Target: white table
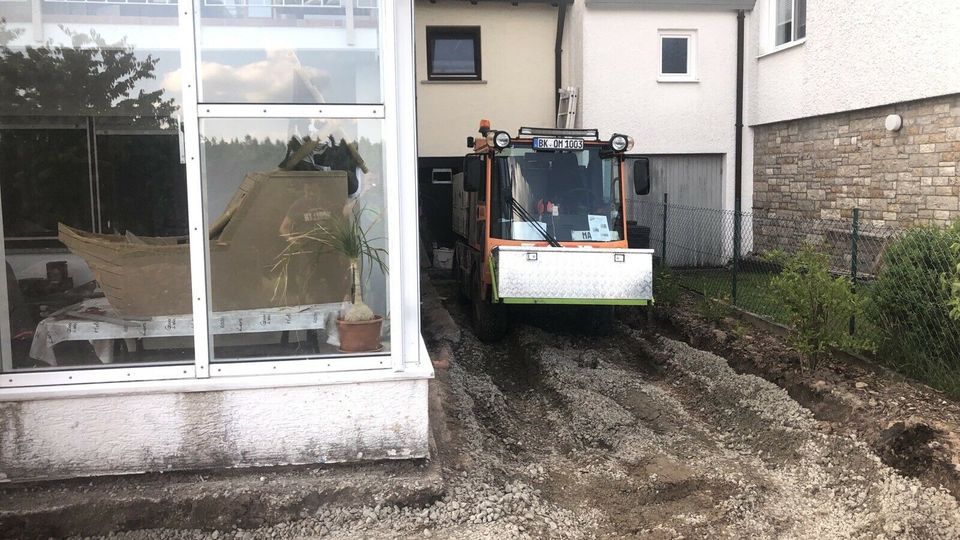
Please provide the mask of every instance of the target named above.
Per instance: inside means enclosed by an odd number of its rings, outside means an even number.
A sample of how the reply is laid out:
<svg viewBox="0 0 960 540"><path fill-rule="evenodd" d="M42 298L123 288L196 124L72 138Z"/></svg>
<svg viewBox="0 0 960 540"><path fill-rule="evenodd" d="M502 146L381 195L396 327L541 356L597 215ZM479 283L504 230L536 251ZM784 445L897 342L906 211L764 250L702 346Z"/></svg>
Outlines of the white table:
<svg viewBox="0 0 960 540"><path fill-rule="evenodd" d="M132 340L148 338L192 336L194 332L192 314L159 316L141 320L124 320L110 305L104 297L84 301L69 308L60 314L43 320L37 326L31 347L30 357L57 366L57 361L53 348L56 344L68 341L90 341L102 363L112 363L115 340ZM211 313L209 330L215 335L324 329L327 315L340 309L340 303L333 303ZM100 320L90 320L90 316Z"/></svg>

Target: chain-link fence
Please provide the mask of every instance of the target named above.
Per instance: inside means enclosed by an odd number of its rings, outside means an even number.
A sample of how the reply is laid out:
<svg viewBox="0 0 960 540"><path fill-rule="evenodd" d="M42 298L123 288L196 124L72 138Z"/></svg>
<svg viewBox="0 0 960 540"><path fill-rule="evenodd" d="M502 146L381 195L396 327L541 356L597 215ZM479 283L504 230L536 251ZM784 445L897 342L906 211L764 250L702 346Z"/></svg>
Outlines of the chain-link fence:
<svg viewBox="0 0 960 540"><path fill-rule="evenodd" d="M950 284L956 272L959 255L950 247L960 240L960 227L892 227L861 219L859 209L850 209L851 218L835 220L797 218L759 209L741 213L660 203L633 201L629 214L636 237L647 239L661 267L669 269L670 277L683 287L726 302L776 322L789 324L789 315L771 283L781 271L781 263L769 256L774 250L790 256L806 244L828 257L831 274L847 277L866 307L859 320L850 320L850 331L874 343L876 359L941 387L960 388L960 322L950 318Z"/></svg>

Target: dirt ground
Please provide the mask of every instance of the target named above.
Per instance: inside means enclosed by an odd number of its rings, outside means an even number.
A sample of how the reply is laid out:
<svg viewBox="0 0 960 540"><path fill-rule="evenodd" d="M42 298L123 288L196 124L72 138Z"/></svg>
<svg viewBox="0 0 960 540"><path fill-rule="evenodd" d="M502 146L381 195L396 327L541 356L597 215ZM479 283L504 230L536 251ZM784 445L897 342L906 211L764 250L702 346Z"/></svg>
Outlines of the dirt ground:
<svg viewBox="0 0 960 540"><path fill-rule="evenodd" d="M627 313L607 337L583 336L564 328L567 323L527 312L513 313L520 320L544 320L540 328L518 323L504 343L480 344L468 329L466 311L453 300L450 283L434 281L455 324L425 324L425 334L441 327L444 336L432 336L431 346L451 348L450 366L439 371L434 389L446 414L434 431L445 486L444 496L423 506L324 506L313 515L275 526L210 533L187 530L146 530L115 534L112 538L633 538L960 538L960 508L948 488L955 488L949 451L931 451L930 444L946 446L955 434L948 414L932 415L929 423L917 420L936 406L949 412L957 407L933 392L875 371L851 374L829 370L800 376L790 369L790 352L778 339L739 327L735 320L711 325L679 313L665 313L661 326L650 328L635 314ZM742 351L734 361L690 346L676 338L696 342L700 347ZM438 300L429 282L424 289L427 303ZM783 388L751 373L766 375L790 388ZM866 404L858 409L844 392Z"/></svg>
<svg viewBox="0 0 960 540"><path fill-rule="evenodd" d="M955 497L960 494L960 403L927 386L899 375L875 364L846 356L828 358L816 369L810 372L801 371L798 354L786 346L778 328L765 325L758 329L733 311L721 320L708 320L701 313L699 297L689 295L681 298L678 305L660 311L659 328L672 336L725 357L736 371L758 375L786 389L793 398L813 412L822 429L855 436L867 442L884 462L905 475L918 478L927 486L945 486ZM625 318L636 328L646 324L635 313Z"/></svg>

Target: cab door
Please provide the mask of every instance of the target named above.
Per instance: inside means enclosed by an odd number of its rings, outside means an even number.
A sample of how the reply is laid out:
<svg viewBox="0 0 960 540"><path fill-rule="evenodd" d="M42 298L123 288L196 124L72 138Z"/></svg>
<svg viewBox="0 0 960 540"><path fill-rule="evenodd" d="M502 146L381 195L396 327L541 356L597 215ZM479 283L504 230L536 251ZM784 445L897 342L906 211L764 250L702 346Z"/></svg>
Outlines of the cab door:
<svg viewBox="0 0 960 540"><path fill-rule="evenodd" d="M650 207L640 204L640 198L651 193L650 159L646 156L635 154L626 154L624 158L624 165L625 177L624 190L626 194L625 211L627 222L627 232L628 248L650 248L650 234L649 217Z"/></svg>

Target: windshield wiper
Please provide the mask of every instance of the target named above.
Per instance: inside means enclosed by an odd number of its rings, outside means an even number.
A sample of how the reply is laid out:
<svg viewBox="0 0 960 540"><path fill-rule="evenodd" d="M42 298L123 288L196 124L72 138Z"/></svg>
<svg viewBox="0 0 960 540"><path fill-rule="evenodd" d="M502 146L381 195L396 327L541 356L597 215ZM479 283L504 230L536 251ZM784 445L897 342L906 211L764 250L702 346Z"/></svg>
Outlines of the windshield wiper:
<svg viewBox="0 0 960 540"><path fill-rule="evenodd" d="M512 209L525 221L532 224L533 228L538 231L549 244L551 247L562 247L560 243L543 227L542 227L540 222L536 220L511 196L510 198Z"/></svg>

